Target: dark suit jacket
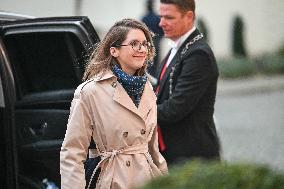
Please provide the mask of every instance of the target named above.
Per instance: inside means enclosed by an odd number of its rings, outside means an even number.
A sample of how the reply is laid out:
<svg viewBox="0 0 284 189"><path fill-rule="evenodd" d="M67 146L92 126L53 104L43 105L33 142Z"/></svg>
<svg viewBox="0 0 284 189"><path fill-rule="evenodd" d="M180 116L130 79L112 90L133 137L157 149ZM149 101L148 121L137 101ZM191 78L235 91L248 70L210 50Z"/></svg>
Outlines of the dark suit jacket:
<svg viewBox="0 0 284 189"><path fill-rule="evenodd" d="M203 38L190 45L186 46L192 39L201 33L196 29L186 40L179 49L177 53L170 63L160 84L160 90L157 98L158 108L158 124L161 128L162 134L166 145L166 149L163 154L168 162L171 163L178 161L180 159L197 157L206 158L219 158L219 141L216 132L213 117L218 75L218 70L213 52ZM174 65L175 67L172 77L172 94L169 96L170 73ZM158 69L158 77L165 62L165 60Z"/></svg>

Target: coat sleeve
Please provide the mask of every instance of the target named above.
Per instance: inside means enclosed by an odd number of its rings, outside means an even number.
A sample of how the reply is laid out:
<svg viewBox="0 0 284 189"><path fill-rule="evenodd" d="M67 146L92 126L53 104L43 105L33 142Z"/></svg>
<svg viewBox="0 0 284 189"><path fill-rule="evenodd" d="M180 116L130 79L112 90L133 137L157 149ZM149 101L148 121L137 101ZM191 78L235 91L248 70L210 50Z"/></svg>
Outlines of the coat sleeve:
<svg viewBox="0 0 284 189"><path fill-rule="evenodd" d="M171 125L181 120L193 111L210 83L212 78L212 73L213 73L210 61L208 55L204 52L200 50L192 54L188 57L182 62L182 69L180 74L177 79L177 83L171 97L163 102L163 103L158 105L158 125Z"/></svg>
<svg viewBox="0 0 284 189"><path fill-rule="evenodd" d="M85 182L85 178L84 163L86 159L91 138L92 132L92 123L89 109L87 105L86 100L82 91L78 91L77 92L78 88L75 93L71 104L70 113L68 121L67 128L64 140L61 148L60 157L60 163L61 185L61 189L68 189L73 188L80 189L84 189L86 184Z"/></svg>
<svg viewBox="0 0 284 189"><path fill-rule="evenodd" d="M155 126L151 139L149 143L149 152L152 158L155 165L159 168L163 175L166 175L168 172L168 170L166 161L162 155L159 150L158 143L158 139L157 126ZM156 115L157 110L156 107L152 109L155 109L150 111L155 111L154 115L155 114Z"/></svg>

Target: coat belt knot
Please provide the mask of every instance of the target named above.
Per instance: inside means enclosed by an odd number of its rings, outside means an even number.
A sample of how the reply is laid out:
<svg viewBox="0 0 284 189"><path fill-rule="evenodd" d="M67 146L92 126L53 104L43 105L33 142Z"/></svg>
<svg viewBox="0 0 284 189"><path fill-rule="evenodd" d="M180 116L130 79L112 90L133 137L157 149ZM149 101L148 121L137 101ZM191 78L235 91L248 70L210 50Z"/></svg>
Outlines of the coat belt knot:
<svg viewBox="0 0 284 189"><path fill-rule="evenodd" d="M101 160L96 167L93 172L88 186L87 188L89 189L92 180L96 172L103 162L108 162L104 171L103 175L100 175L97 185L97 188L102 189L109 189L112 182L114 171L116 161L114 161L114 158L118 155L123 154L127 155L138 154L144 154L148 161L153 162L153 161L148 151L148 143L144 143L140 144L126 147L118 150L114 149L110 151L102 151L102 152L98 150L97 151L93 151L91 152L96 154L94 154L90 155L94 157L99 156L101 157Z"/></svg>

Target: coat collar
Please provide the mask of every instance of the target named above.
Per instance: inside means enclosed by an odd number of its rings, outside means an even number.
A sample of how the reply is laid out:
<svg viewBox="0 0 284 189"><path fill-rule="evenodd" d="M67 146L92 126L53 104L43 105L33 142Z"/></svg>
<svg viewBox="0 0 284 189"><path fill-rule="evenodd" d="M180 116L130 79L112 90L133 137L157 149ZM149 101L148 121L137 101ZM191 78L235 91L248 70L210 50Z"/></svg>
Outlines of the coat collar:
<svg viewBox="0 0 284 189"><path fill-rule="evenodd" d="M151 85L149 81L146 82L141 99L139 106L137 108L123 87L118 81L117 83L117 78L110 69L104 73L100 75L93 78L95 82L96 81L110 80L110 85L115 88L113 96L113 100L115 101L127 109L131 111L136 114L144 120L146 119L147 115L152 107L155 105L156 101L156 97L154 93Z"/></svg>
<svg viewBox="0 0 284 189"><path fill-rule="evenodd" d="M106 80L112 78L116 78L116 77L111 70L108 70L98 75L93 78L91 78L95 81L99 81Z"/></svg>
<svg viewBox="0 0 284 189"><path fill-rule="evenodd" d="M144 120L146 119L148 113L153 106L156 102L156 97L151 87L151 84L147 81L142 95L140 103L137 109L137 107L136 107L131 99L123 87L120 83L116 82L116 87L114 92L113 99L115 101L127 109L131 111L139 116Z"/></svg>

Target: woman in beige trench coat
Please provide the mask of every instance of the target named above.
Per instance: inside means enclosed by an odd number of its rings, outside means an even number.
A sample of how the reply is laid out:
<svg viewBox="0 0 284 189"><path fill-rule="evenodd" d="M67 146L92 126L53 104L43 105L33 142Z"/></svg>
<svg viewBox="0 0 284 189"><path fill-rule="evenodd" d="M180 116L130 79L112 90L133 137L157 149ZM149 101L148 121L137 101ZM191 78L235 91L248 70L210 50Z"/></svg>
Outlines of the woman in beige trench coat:
<svg viewBox="0 0 284 189"><path fill-rule="evenodd" d="M84 77L85 81L76 89L72 103L65 138L61 149L60 156L61 189L84 189L86 186L84 165L88 152L91 157L100 156L101 160L96 168L95 173L100 166L101 170L96 186L99 189L127 189L141 186L154 177L167 174L167 165L165 160L159 151L156 125L157 121L156 97L148 80L145 71L147 62L153 58L154 50L151 33L145 25L133 19L124 19L115 24L109 31L92 55L91 60L86 70ZM92 136L96 144L97 149L87 152Z"/></svg>

